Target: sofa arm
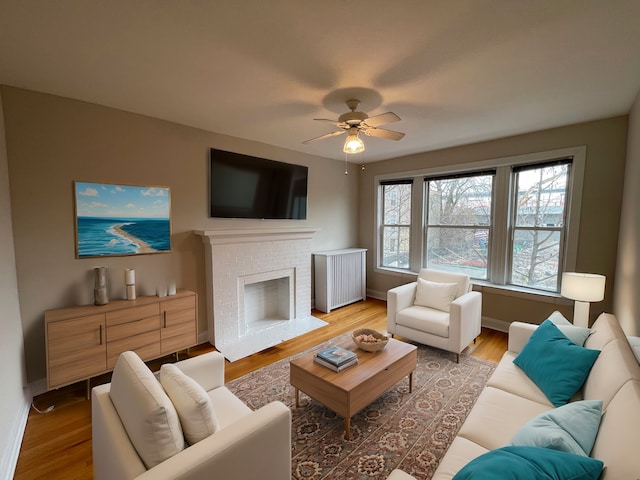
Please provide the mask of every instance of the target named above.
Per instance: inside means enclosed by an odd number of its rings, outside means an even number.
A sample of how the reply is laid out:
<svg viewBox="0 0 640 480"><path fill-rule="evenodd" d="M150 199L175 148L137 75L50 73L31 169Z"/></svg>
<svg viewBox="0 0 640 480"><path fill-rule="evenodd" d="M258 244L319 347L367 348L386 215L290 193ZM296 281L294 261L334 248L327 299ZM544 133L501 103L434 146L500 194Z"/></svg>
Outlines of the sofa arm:
<svg viewBox="0 0 640 480"><path fill-rule="evenodd" d="M291 410L280 401L274 401L257 410L181 452L137 477L140 480L167 480L172 479L209 480L214 477L229 480L291 480Z"/></svg>
<svg viewBox="0 0 640 480"><path fill-rule="evenodd" d="M388 290L387 295L387 328L390 333L395 333L395 328L396 322L395 317L398 312L413 305L415 297L417 282L411 282Z"/></svg>
<svg viewBox="0 0 640 480"><path fill-rule="evenodd" d="M527 342L532 334L539 325L515 321L509 325L508 342L508 350L514 353L519 353Z"/></svg>
<svg viewBox="0 0 640 480"><path fill-rule="evenodd" d="M208 353L174 363L181 371L198 382L207 392L219 387L224 386L225 381L224 376L225 360L223 355L217 351L213 351Z"/></svg>

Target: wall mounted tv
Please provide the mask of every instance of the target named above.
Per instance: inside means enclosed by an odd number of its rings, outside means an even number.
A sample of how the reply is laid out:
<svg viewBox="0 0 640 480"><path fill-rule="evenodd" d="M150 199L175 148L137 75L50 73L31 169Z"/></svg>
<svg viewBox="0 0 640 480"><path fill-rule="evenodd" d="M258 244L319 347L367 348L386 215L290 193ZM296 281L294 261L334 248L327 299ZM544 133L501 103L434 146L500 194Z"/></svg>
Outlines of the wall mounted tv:
<svg viewBox="0 0 640 480"><path fill-rule="evenodd" d="M259 158L211 148L210 153L210 217L224 218L281 219L306 219L308 167Z"/></svg>

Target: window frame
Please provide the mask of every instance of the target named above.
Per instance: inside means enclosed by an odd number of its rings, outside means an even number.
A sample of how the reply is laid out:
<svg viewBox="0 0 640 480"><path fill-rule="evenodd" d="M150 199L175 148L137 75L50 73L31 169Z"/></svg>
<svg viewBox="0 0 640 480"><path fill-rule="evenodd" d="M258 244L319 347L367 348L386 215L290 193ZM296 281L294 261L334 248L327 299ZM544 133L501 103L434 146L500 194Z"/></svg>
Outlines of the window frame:
<svg viewBox="0 0 640 480"><path fill-rule="evenodd" d="M411 178L404 178L400 179L385 180L378 183L380 189L379 202L378 240L380 255L378 258L378 264L385 269L391 269L405 271L409 268L388 266L383 264L384 260L384 242L385 228L390 227L405 228L409 227L409 251L411 252L412 247L411 245L414 234L412 229L413 217L413 201L415 184ZM410 207L411 211L411 220L409 224L404 224L399 222L395 224L388 224L384 222L385 204L384 187L395 185L411 185L411 203ZM409 258L409 265L411 265L411 258Z"/></svg>
<svg viewBox="0 0 640 480"><path fill-rule="evenodd" d="M529 164L543 164L566 158L570 159L572 164L570 169L567 190L567 201L569 206L565 213L566 231L563 256L559 272L575 270L577 255L582 192L586 159L586 145L491 159L389 174L384 174L373 176L376 211L374 229L376 259L373 272L388 275L408 274L417 275L423 263L426 221L424 197L426 193L425 177L430 177L461 174L476 171L495 169L494 186L494 193L492 201L492 240L489 247L487 276L489 280L473 280L475 285L494 287L501 289L546 296L559 297L560 293L509 284L510 269L506 268L510 258L509 250L511 243L508 237L510 231L511 201L513 175L512 168ZM379 234L381 223L381 181L413 178L410 253L409 269L402 269L383 267L381 263L382 246Z"/></svg>

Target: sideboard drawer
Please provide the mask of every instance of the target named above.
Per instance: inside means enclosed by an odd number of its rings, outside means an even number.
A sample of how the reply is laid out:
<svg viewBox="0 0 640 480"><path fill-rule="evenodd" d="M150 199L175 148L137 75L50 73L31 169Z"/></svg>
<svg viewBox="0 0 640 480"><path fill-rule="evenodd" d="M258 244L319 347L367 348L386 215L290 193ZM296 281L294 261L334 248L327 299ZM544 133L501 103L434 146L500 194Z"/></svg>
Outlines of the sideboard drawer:
<svg viewBox="0 0 640 480"><path fill-rule="evenodd" d="M106 315L107 326L117 325L137 320L159 315L159 307L157 303L143 306L135 307L109 312Z"/></svg>
<svg viewBox="0 0 640 480"><path fill-rule="evenodd" d="M122 338L134 336L151 331L158 331L160 324L160 316L156 314L155 316L150 317L111 326L107 325L107 341L112 342Z"/></svg>
<svg viewBox="0 0 640 480"><path fill-rule="evenodd" d="M160 331L156 328L155 330L129 337L124 337L118 340L108 342L107 347L107 366L109 370L113 369L121 353L127 351L133 351L143 360L149 360L161 356L160 347Z"/></svg>

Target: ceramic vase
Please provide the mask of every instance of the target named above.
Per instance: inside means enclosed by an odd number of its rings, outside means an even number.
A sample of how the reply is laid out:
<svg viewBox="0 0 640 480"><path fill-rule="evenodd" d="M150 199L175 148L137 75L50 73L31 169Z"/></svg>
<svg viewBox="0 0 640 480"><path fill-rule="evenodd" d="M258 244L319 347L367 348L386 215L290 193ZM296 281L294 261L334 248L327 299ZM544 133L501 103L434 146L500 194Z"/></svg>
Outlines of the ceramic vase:
<svg viewBox="0 0 640 480"><path fill-rule="evenodd" d="M106 283L107 267L94 267L95 278L94 295L94 301L95 305L104 305L109 302L107 290L107 281Z"/></svg>

